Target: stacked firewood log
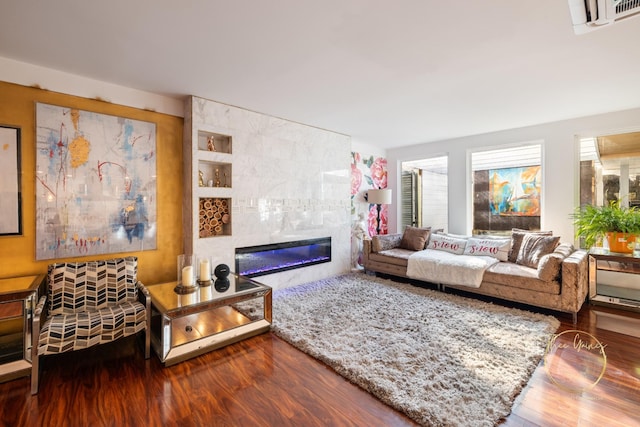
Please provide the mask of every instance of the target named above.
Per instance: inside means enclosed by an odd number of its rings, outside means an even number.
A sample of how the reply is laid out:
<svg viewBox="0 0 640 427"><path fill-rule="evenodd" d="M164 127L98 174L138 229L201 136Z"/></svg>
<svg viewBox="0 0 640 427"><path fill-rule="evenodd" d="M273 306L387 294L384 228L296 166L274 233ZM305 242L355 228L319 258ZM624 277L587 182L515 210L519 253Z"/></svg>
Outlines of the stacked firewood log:
<svg viewBox="0 0 640 427"><path fill-rule="evenodd" d="M227 199L217 198L201 198L199 201L199 235L201 238L214 236L223 234L224 226L230 222L230 218L229 207Z"/></svg>

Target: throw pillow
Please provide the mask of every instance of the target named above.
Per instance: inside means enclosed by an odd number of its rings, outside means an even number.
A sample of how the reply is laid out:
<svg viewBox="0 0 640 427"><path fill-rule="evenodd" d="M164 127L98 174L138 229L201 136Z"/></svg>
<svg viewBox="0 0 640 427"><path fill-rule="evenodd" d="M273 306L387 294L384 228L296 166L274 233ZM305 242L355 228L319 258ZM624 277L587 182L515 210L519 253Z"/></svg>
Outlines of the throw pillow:
<svg viewBox="0 0 640 427"><path fill-rule="evenodd" d="M494 257L501 261L507 261L508 257L508 253L511 245L511 239L506 238L500 239L493 238L485 239L472 237L468 239L464 252L465 255L486 256Z"/></svg>
<svg viewBox="0 0 640 427"><path fill-rule="evenodd" d="M540 260L538 266L537 271L537 275L540 280L547 281L555 281L560 275L560 271L562 263L565 258L562 254L554 252L543 256Z"/></svg>
<svg viewBox="0 0 640 427"><path fill-rule="evenodd" d="M427 247L430 249L440 250L460 255L463 254L467 243L466 239L455 238L450 236L439 234L435 234L431 236Z"/></svg>
<svg viewBox="0 0 640 427"><path fill-rule="evenodd" d="M381 235L375 235L371 238L372 242L372 251L378 253L387 250L399 247L402 238L402 234L396 233L397 234Z"/></svg>
<svg viewBox="0 0 640 427"><path fill-rule="evenodd" d="M539 260L537 275L539 279L546 281L554 281L560 279L562 263L565 259L575 252L575 249L573 245L569 243L561 243L555 248L553 253L544 256Z"/></svg>
<svg viewBox="0 0 640 427"><path fill-rule="evenodd" d="M442 235L447 236L454 238L463 239L467 239L472 236L466 235L457 234L451 233L445 233L443 229L437 229L439 230L435 230L435 232Z"/></svg>
<svg viewBox="0 0 640 427"><path fill-rule="evenodd" d="M431 228L430 227L422 228L407 226L404 231L400 244L401 248L416 251L423 250L428 242Z"/></svg>
<svg viewBox="0 0 640 427"><path fill-rule="evenodd" d="M539 260L545 255L552 253L558 245L559 243L560 236L550 236L527 233L523 238L516 262L518 264L534 268L538 268Z"/></svg>
<svg viewBox="0 0 640 427"><path fill-rule="evenodd" d="M574 253L575 251L573 244L564 242L566 243L561 243L554 249L554 253L562 255L564 258L568 257Z"/></svg>
<svg viewBox="0 0 640 427"><path fill-rule="evenodd" d="M515 228L512 229L511 244L511 248L508 255L508 261L516 264L518 255L522 242L523 237L527 234L532 234L552 236L552 231L534 231L524 230Z"/></svg>

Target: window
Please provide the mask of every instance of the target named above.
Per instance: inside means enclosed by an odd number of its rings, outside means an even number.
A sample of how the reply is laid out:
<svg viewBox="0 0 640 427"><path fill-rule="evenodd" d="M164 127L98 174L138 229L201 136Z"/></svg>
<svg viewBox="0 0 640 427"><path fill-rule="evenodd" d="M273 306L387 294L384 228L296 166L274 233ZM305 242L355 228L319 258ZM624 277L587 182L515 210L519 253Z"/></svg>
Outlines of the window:
<svg viewBox="0 0 640 427"><path fill-rule="evenodd" d="M434 229L448 229L448 155L402 163L402 191L401 200L402 206L401 229L408 225L419 227L430 226Z"/></svg>
<svg viewBox="0 0 640 427"><path fill-rule="evenodd" d="M640 206L640 132L585 138L580 139L580 206L587 205L602 206L613 201L619 201L624 206Z"/></svg>
<svg viewBox="0 0 640 427"><path fill-rule="evenodd" d="M541 157L542 145L538 143L509 148L481 151L471 153L471 167L473 179L472 192L473 201L472 222L472 234L509 234L512 228L518 228L530 230L540 230L540 206L542 182Z"/></svg>

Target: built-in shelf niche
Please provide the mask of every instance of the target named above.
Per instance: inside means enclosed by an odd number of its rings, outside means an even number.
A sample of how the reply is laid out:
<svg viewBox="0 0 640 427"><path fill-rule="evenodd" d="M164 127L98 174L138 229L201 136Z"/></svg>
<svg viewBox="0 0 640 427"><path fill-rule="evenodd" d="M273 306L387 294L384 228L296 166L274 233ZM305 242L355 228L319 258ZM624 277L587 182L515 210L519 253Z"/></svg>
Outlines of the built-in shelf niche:
<svg viewBox="0 0 640 427"><path fill-rule="evenodd" d="M204 187L223 188L232 188L232 183L231 179L232 175L232 167L231 163L216 162L214 161L198 160L198 171L202 173L203 185Z"/></svg>
<svg viewBox="0 0 640 427"><path fill-rule="evenodd" d="M199 212L198 216L199 222L199 238L209 238L221 236L231 236L231 198L199 198Z"/></svg>
<svg viewBox="0 0 640 427"><path fill-rule="evenodd" d="M223 153L232 154L232 137L227 135L204 131L199 130L198 133L198 150L203 151Z"/></svg>

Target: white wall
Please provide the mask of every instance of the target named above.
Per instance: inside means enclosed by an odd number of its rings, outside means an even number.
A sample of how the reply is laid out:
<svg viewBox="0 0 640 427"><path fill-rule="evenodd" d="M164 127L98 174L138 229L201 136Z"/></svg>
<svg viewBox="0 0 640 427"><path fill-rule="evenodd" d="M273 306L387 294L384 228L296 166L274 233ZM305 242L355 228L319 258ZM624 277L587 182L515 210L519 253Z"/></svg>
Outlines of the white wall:
<svg viewBox="0 0 640 427"><path fill-rule="evenodd" d="M579 184L579 158L577 137L582 137L636 131L640 130L640 109L628 110L527 127L410 146L387 150L389 188L399 189L400 175L400 166L402 161L416 160L447 152L449 156L449 230L453 233L468 234L471 230L470 216L471 206L470 187L471 183L468 158L470 151L492 147L506 146L531 141L543 141L543 183L541 228L553 230L554 234L562 236L562 241L574 242L574 231L570 216L578 202ZM389 231L393 232L397 230L400 215L398 195L399 191L394 191L394 208L389 211Z"/></svg>

